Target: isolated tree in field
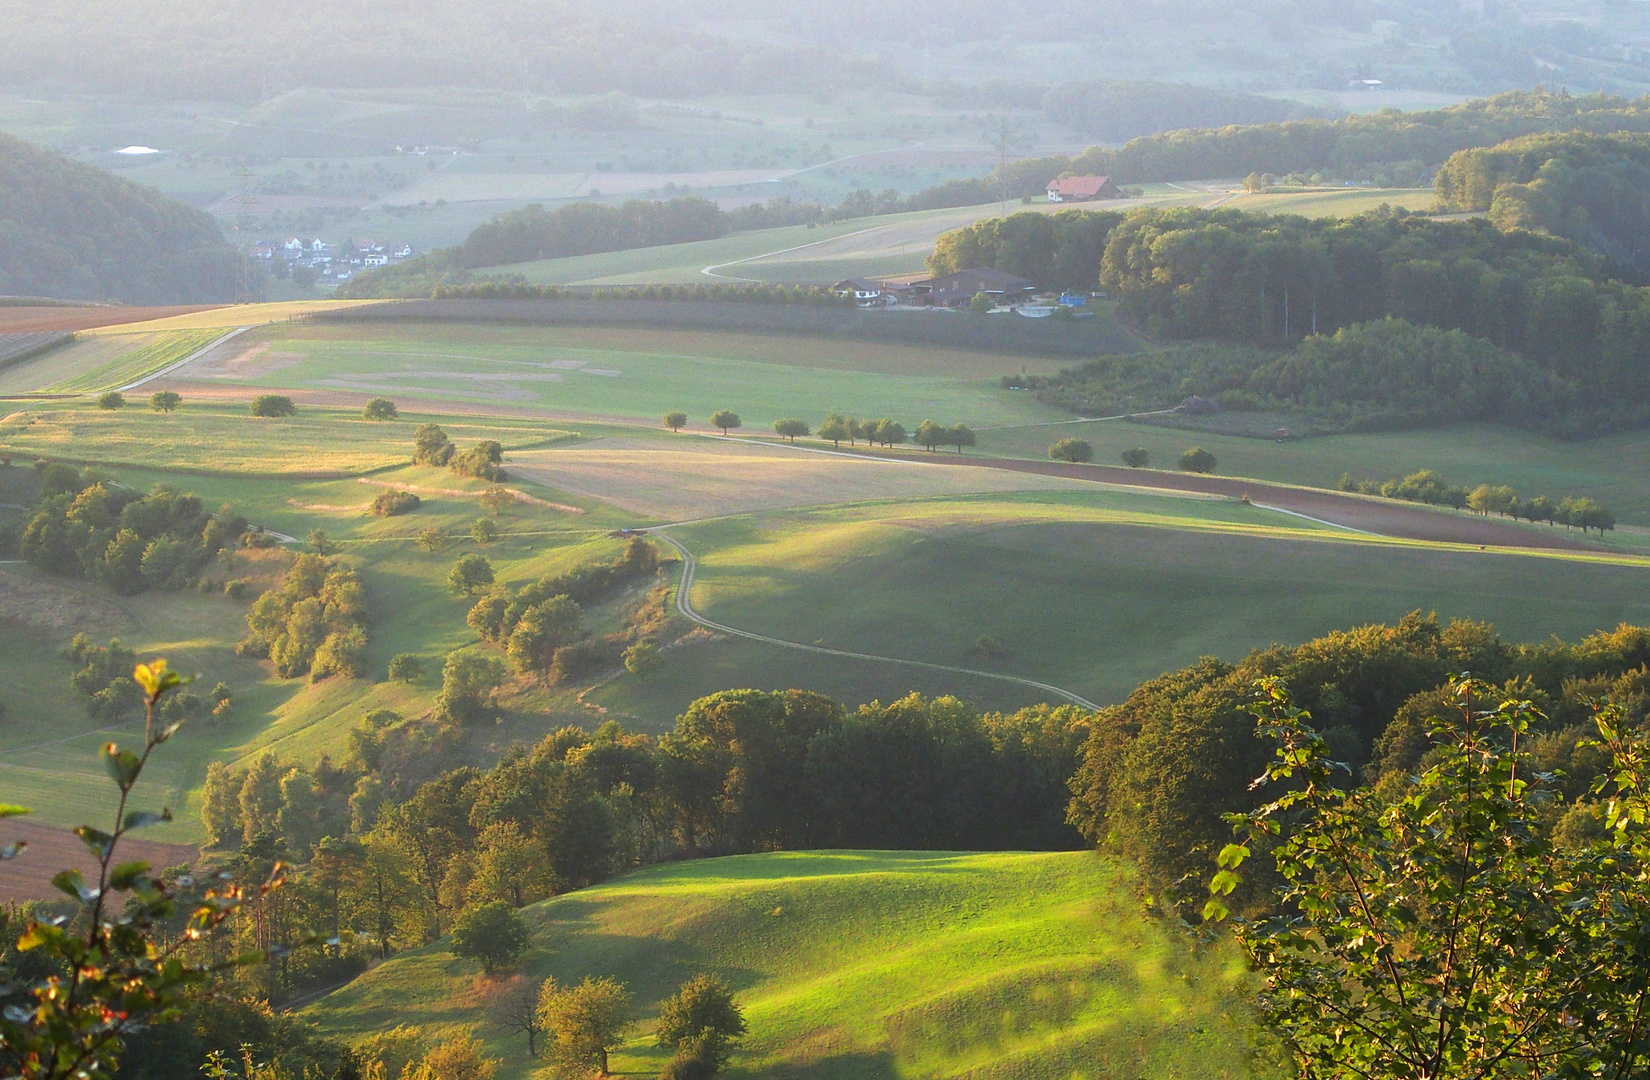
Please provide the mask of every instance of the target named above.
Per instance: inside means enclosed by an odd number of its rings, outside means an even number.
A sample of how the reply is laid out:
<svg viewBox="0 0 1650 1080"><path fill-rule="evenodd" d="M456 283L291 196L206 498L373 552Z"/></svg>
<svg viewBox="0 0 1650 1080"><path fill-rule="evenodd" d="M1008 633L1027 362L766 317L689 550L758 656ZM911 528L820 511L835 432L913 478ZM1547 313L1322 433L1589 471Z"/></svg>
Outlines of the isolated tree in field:
<svg viewBox="0 0 1650 1080"><path fill-rule="evenodd" d="M656 646L649 642L637 642L624 651L623 660L626 670L642 681L663 662Z"/></svg>
<svg viewBox="0 0 1650 1080"><path fill-rule="evenodd" d="M478 591L493 584L495 579L493 567L486 557L477 553L469 553L460 558L452 567L448 576L448 586L454 592L472 596Z"/></svg>
<svg viewBox="0 0 1650 1080"><path fill-rule="evenodd" d="M850 421L835 412L827 415L820 425L818 432L820 438L832 441L835 446L840 447L840 442L844 439L852 439L852 433Z"/></svg>
<svg viewBox="0 0 1650 1080"><path fill-rule="evenodd" d="M882 417L875 422L874 435L874 440L886 447L904 443L907 438L907 431L901 423Z"/></svg>
<svg viewBox="0 0 1650 1080"><path fill-rule="evenodd" d="M495 485L483 492L479 500L483 506L492 514L501 514L515 503L515 495L510 489Z"/></svg>
<svg viewBox="0 0 1650 1080"><path fill-rule="evenodd" d="M493 519L486 517L477 519L472 525L470 532L471 537L478 544L485 545L498 541L500 533L497 524Z"/></svg>
<svg viewBox="0 0 1650 1080"><path fill-rule="evenodd" d="M587 977L577 986L562 988L553 979L547 979L540 990L539 1014L546 1041L547 1054L554 1056L570 1073L582 1069L594 1068L598 1076L608 1077L608 1053L623 1044L625 1032L630 1026L628 1011L630 996L622 984L610 978Z"/></svg>
<svg viewBox="0 0 1650 1080"><path fill-rule="evenodd" d="M1090 462L1093 458L1093 446L1085 440L1068 437L1059 440L1049 447L1047 452L1049 459L1076 463Z"/></svg>
<svg viewBox="0 0 1650 1080"><path fill-rule="evenodd" d="M388 665L387 672L388 678L393 681L410 684L415 682L421 677L423 669L422 659L419 655L411 653L402 653L394 655Z"/></svg>
<svg viewBox="0 0 1650 1080"><path fill-rule="evenodd" d="M712 415L711 423L722 431L725 436L731 429L736 429L742 426L742 421L738 414L730 410L719 410Z"/></svg>
<svg viewBox="0 0 1650 1080"><path fill-rule="evenodd" d="M325 556L331 553L336 549L336 545L324 529L316 528L309 533L308 540L309 545L317 554Z"/></svg>
<svg viewBox="0 0 1650 1080"><path fill-rule="evenodd" d="M1149 463L1149 453L1144 447L1134 447L1123 451L1120 458L1126 466L1132 468L1145 468Z"/></svg>
<svg viewBox="0 0 1650 1080"><path fill-rule="evenodd" d="M714 977L702 974L685 983L674 996L661 1003L656 1035L660 1044L712 1064L716 1070L727 1063L734 1042L746 1034L747 1024L727 985Z"/></svg>
<svg viewBox="0 0 1650 1080"><path fill-rule="evenodd" d="M124 408L126 402L123 395L117 391L107 391L98 397L97 404L100 409L109 410L118 410Z"/></svg>
<svg viewBox="0 0 1650 1080"><path fill-rule="evenodd" d="M407 1065L400 1074L399 1080L492 1080L496 1077L499 1060L485 1057L483 1044L475 1037L475 1029L471 1027L445 1039L429 1050L415 1063Z"/></svg>
<svg viewBox="0 0 1650 1080"><path fill-rule="evenodd" d="M1188 450L1181 456L1179 464L1182 471L1204 474L1213 473L1217 466L1215 455L1200 446Z"/></svg>
<svg viewBox="0 0 1650 1080"><path fill-rule="evenodd" d="M931 452L946 441L947 429L931 420L926 419L918 425L915 434L915 442Z"/></svg>
<svg viewBox="0 0 1650 1080"><path fill-rule="evenodd" d="M1257 811L1236 815L1236 842L1221 849L1204 917L1223 920L1248 858L1266 858L1279 884L1273 913L1235 921L1236 937L1265 981L1256 999L1261 1013L1294 1059L1295 1075L1329 1078L1372 1077L1507 1080L1535 1075L1566 1077L1643 1077L1650 1062L1644 1024L1650 977L1643 950L1650 935L1650 897L1642 886L1650 866L1650 776L1644 741L1624 730L1625 710L1613 704L1594 713L1601 775L1591 788L1604 825L1596 839L1562 837L1549 809L1563 800L1556 778L1531 759L1532 731L1547 720L1533 705L1476 680L1455 677L1432 718L1424 767L1393 793L1367 788L1346 790L1346 774L1279 678L1261 679L1261 702L1251 707L1260 733L1276 741L1275 759L1262 776L1270 800Z"/></svg>
<svg viewBox="0 0 1650 1080"><path fill-rule="evenodd" d="M396 404L390 400L380 396L369 401L363 409L363 419L377 421L393 421L398 419L398 410Z"/></svg>
<svg viewBox="0 0 1650 1080"><path fill-rule="evenodd" d="M423 550L431 552L438 552L444 549L446 545L446 539L441 530L438 526L428 526L418 532L416 539L417 543Z"/></svg>
<svg viewBox="0 0 1650 1080"><path fill-rule="evenodd" d="M945 443L956 447L959 454L963 453L964 447L972 447L976 445L976 437L974 431L965 424L959 423L949 428L946 434Z"/></svg>
<svg viewBox="0 0 1650 1080"><path fill-rule="evenodd" d="M256 417L271 418L295 416L295 406L290 396L273 394L262 394L254 397L250 404L250 414Z"/></svg>
<svg viewBox="0 0 1650 1080"><path fill-rule="evenodd" d="M438 467L448 465L457 449L442 429L436 424L424 424L415 431L413 462L416 464Z"/></svg>
<svg viewBox="0 0 1650 1080"><path fill-rule="evenodd" d="M492 694L504 680L504 664L495 656L469 652L456 652L448 655L443 670L443 687L437 699L437 714L445 722L457 724L473 724L492 719L496 713L492 703Z"/></svg>
<svg viewBox="0 0 1650 1080"><path fill-rule="evenodd" d="M663 425L669 428L674 432L678 432L688 423L688 418L685 412L679 411L671 411L663 415Z"/></svg>
<svg viewBox="0 0 1650 1080"><path fill-rule="evenodd" d="M463 913L454 924L451 936L451 950L454 955L479 962L486 976L491 977L498 971L513 964L526 949L529 939L527 928L509 904L502 901L492 901Z"/></svg>
<svg viewBox="0 0 1650 1080"><path fill-rule="evenodd" d="M150 398L149 402L151 410L165 413L169 413L177 409L182 402L181 394L166 389L155 393Z"/></svg>
<svg viewBox="0 0 1650 1080"><path fill-rule="evenodd" d="M807 422L797 418L786 418L775 422L774 427L775 433L794 443L797 437L807 437L811 430Z"/></svg>

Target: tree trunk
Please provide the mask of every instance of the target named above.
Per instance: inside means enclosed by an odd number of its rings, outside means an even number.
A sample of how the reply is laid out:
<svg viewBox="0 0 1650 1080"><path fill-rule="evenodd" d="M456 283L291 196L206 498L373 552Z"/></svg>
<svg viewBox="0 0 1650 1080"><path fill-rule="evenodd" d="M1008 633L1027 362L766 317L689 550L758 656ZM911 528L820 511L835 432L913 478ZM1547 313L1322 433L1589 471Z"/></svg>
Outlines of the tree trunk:
<svg viewBox="0 0 1650 1080"><path fill-rule="evenodd" d="M608 1061L608 1050L604 1047L598 1049L599 1061L598 1075L604 1077L609 1076Z"/></svg>

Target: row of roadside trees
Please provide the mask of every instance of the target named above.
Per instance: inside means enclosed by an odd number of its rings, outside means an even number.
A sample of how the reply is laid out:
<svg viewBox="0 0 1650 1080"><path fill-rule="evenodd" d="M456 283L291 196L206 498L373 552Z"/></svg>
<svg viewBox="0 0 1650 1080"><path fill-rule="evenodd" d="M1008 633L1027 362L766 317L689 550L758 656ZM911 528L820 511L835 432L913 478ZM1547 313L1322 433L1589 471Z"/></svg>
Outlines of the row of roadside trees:
<svg viewBox="0 0 1650 1080"><path fill-rule="evenodd" d="M774 433L790 441L815 435L838 446L847 440L852 448L862 442L870 446L890 447L912 441L932 452L943 446L955 447L958 453L976 444L976 434L965 424L943 425L931 420L923 420L912 433L901 423L890 418L856 419L832 412L822 420L816 432L808 422L799 418L783 418L774 423ZM725 434L743 427L742 417L731 410L719 410L710 416L710 423ZM671 411L663 415L662 423L673 431L679 431L689 423L687 413L680 411Z"/></svg>

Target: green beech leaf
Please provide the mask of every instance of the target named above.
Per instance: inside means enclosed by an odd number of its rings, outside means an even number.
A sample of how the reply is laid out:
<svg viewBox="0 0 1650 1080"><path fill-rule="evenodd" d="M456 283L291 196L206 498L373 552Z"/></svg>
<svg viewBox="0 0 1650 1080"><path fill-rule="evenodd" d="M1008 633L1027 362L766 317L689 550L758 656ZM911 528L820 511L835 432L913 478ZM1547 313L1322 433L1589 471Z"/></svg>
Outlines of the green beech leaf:
<svg viewBox="0 0 1650 1080"><path fill-rule="evenodd" d="M114 742L105 743L101 751L106 770L113 779L123 788L130 786L136 779L141 769L141 761L133 751L119 749Z"/></svg>
<svg viewBox="0 0 1650 1080"><path fill-rule="evenodd" d="M138 879L149 871L150 865L147 861L135 860L130 862L122 863L111 870L109 881L110 887L119 891L128 891Z"/></svg>
<svg viewBox="0 0 1650 1080"><path fill-rule="evenodd" d="M8 845L0 845L0 861L11 859L17 857L27 846L27 842L23 841L18 841Z"/></svg>
<svg viewBox="0 0 1650 1080"><path fill-rule="evenodd" d="M74 832L93 855L100 859L104 858L112 847L114 838L109 834L88 826L81 826L76 828Z"/></svg>
<svg viewBox="0 0 1650 1080"><path fill-rule="evenodd" d="M1205 921L1213 921L1217 922L1225 920L1230 913L1226 905L1218 900L1211 898L1205 905L1203 909L1203 917Z"/></svg>
<svg viewBox="0 0 1650 1080"><path fill-rule="evenodd" d="M97 897L98 890L88 887L85 883L80 870L68 869L60 872L51 879L51 884L61 892L83 902L88 902Z"/></svg>
<svg viewBox="0 0 1650 1080"><path fill-rule="evenodd" d="M127 830L146 827L169 822L173 820L169 808L159 813L144 811L134 811L127 814L123 821L123 828Z"/></svg>

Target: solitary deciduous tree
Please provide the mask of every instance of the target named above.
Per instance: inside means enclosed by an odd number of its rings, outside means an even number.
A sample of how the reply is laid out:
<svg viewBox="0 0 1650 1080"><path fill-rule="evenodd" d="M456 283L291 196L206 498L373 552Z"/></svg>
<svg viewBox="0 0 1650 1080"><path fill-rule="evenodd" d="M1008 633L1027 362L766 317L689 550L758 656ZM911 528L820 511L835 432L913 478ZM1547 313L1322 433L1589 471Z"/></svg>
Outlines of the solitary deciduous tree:
<svg viewBox="0 0 1650 1080"><path fill-rule="evenodd" d="M965 424L959 423L947 430L945 442L949 445L955 446L960 455L966 447L976 446L976 437L974 431Z"/></svg>
<svg viewBox="0 0 1650 1080"><path fill-rule="evenodd" d="M671 411L663 415L663 424L674 432L677 432L686 425L688 418L685 412L677 411Z"/></svg>
<svg viewBox="0 0 1650 1080"><path fill-rule="evenodd" d="M152 410L167 413L175 410L183 402L180 394L166 389L155 393L151 396L149 404Z"/></svg>
<svg viewBox="0 0 1650 1080"><path fill-rule="evenodd" d="M1058 440L1049 447L1047 452L1049 459L1076 463L1093 461L1093 446L1085 440L1069 437Z"/></svg>
<svg viewBox="0 0 1650 1080"><path fill-rule="evenodd" d="M485 556L475 553L463 555L452 567L448 576L448 585L453 592L471 595L495 582L494 571L489 560Z"/></svg>
<svg viewBox="0 0 1650 1080"><path fill-rule="evenodd" d="M610 978L587 977L577 986L562 989L553 979L547 979L541 988L539 1000L540 1021L547 1038L547 1050L569 1070L595 1067L599 1076L608 1077L608 1054L623 1043L625 1033L631 1024L628 1015L629 995L622 984Z"/></svg>
<svg viewBox="0 0 1650 1080"><path fill-rule="evenodd" d="M100 395L97 400L98 408L106 410L118 410L124 408L126 401L120 392L111 390Z"/></svg>
<svg viewBox="0 0 1650 1080"><path fill-rule="evenodd" d="M1142 468L1147 466L1150 460L1149 453L1145 448L1135 447L1122 451L1121 459L1125 465L1131 468Z"/></svg>
<svg viewBox="0 0 1650 1080"><path fill-rule="evenodd" d="M291 398L285 395L269 394L262 394L254 397L250 405L251 416L269 418L291 416L295 414L295 407Z"/></svg>
<svg viewBox="0 0 1650 1080"><path fill-rule="evenodd" d="M658 650L652 643L643 641L632 645L624 652L623 659L626 670L644 682L646 677L663 662Z"/></svg>
<svg viewBox="0 0 1650 1080"><path fill-rule="evenodd" d="M393 421L398 419L398 409L394 402L386 398L378 397L368 402L363 410L363 418L368 420L381 421Z"/></svg>
<svg viewBox="0 0 1650 1080"><path fill-rule="evenodd" d="M499 532L497 524L493 519L486 517L477 519L472 525L470 532L472 538L476 543L485 545L495 542L499 537Z"/></svg>
<svg viewBox="0 0 1650 1080"><path fill-rule="evenodd" d="M1181 470L1203 474L1213 473L1217 466L1215 455L1202 447L1195 447L1186 451L1181 457L1179 462Z"/></svg>
<svg viewBox="0 0 1650 1080"><path fill-rule="evenodd" d="M451 936L451 950L455 956L478 961L488 977L515 962L525 950L529 939L528 930L510 905L503 901L493 901L464 912L454 924Z"/></svg>
<svg viewBox="0 0 1650 1080"><path fill-rule="evenodd" d="M723 409L714 413L711 418L711 423L726 435L730 430L742 427L742 421L738 414L730 410Z"/></svg>
<svg viewBox="0 0 1650 1080"><path fill-rule="evenodd" d="M926 419L918 425L915 434L915 441L931 452L939 445L946 441L947 429L931 420Z"/></svg>

